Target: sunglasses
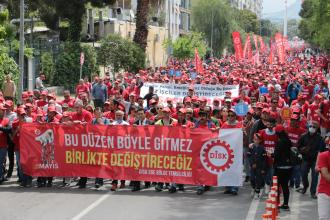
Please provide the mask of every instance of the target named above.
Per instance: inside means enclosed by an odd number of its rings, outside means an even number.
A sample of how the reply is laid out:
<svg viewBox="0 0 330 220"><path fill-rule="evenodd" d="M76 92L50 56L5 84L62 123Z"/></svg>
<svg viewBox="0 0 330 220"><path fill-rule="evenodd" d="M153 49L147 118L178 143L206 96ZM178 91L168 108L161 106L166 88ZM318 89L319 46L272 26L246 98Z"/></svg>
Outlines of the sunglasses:
<svg viewBox="0 0 330 220"><path fill-rule="evenodd" d="M228 114L228 117L235 117L235 115L233 114Z"/></svg>
<svg viewBox="0 0 330 220"><path fill-rule="evenodd" d="M309 128L318 128L316 126L312 125L310 125Z"/></svg>

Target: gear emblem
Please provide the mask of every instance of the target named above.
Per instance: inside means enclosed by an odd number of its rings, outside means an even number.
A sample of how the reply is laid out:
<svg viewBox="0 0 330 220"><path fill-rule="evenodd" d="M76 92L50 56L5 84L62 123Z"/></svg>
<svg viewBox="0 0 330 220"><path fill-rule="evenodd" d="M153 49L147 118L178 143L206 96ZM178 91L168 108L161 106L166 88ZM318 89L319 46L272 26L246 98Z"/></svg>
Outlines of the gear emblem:
<svg viewBox="0 0 330 220"><path fill-rule="evenodd" d="M230 168L230 167L233 163L234 155L233 150L231 149L229 144L228 144L224 141L218 138L216 139L212 139L203 144L200 154L200 159L205 169L214 174L218 174Z"/></svg>

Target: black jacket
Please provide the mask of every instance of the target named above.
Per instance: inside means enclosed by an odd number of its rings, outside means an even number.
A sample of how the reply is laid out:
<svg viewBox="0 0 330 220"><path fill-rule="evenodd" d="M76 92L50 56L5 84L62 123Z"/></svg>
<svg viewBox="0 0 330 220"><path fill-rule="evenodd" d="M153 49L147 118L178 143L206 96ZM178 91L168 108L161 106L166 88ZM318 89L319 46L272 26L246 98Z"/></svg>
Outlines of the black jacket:
<svg viewBox="0 0 330 220"><path fill-rule="evenodd" d="M315 162L317 158L318 153L324 151L326 146L324 141L322 137L321 137L319 133L311 134L309 132L305 132L299 139L297 145L298 150L302 155L304 161L311 162Z"/></svg>
<svg viewBox="0 0 330 220"><path fill-rule="evenodd" d="M287 135L278 135L279 138L277 143L275 147L274 154L274 166L275 168L280 167L292 167L291 154L292 143Z"/></svg>
<svg viewBox="0 0 330 220"><path fill-rule="evenodd" d="M267 168L267 155L264 146L260 145L258 146L254 144L253 143L253 147L251 149L250 147L247 154L251 167L254 163L256 165L256 169L259 170L264 170L264 172Z"/></svg>

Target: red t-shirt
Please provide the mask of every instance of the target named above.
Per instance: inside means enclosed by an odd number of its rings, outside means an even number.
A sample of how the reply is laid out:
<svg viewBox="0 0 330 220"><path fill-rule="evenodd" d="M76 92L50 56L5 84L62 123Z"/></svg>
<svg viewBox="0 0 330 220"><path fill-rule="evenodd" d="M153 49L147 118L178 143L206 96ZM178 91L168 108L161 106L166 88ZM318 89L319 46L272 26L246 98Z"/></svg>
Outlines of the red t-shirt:
<svg viewBox="0 0 330 220"><path fill-rule="evenodd" d="M321 121L321 127L323 127L329 129L330 129L330 101L326 100L322 102L320 106L321 112L321 113L327 120L328 121L324 121L322 118Z"/></svg>
<svg viewBox="0 0 330 220"><path fill-rule="evenodd" d="M7 134L6 134L2 131L0 131L0 148L7 148ZM8 118L1 118L0 120L0 124L3 128L4 127L8 126L9 122L10 122Z"/></svg>
<svg viewBox="0 0 330 220"><path fill-rule="evenodd" d="M328 168L329 173L330 171L330 151L326 151L328 152L323 152L319 154L317 167L320 169L323 168ZM318 187L318 193L324 193L330 196L330 182L325 179L321 173L320 177L321 175L320 181Z"/></svg>
<svg viewBox="0 0 330 220"><path fill-rule="evenodd" d="M14 148L15 151L18 151L20 149L19 138L19 131L17 131L13 137L13 141L15 145ZM18 129L19 129L19 123L20 123L18 119L17 118L14 122L13 120L12 127L13 131L14 131Z"/></svg>
<svg viewBox="0 0 330 220"><path fill-rule="evenodd" d="M65 99L59 102L60 105L67 104L69 104L67 105L71 108L75 107L74 106L75 99L73 98L71 98L67 100Z"/></svg>
<svg viewBox="0 0 330 220"><path fill-rule="evenodd" d="M236 121L238 122L234 125L229 125L227 121L223 123L221 127L221 129L225 129L238 128L242 128L243 126L242 121Z"/></svg>
<svg viewBox="0 0 330 220"><path fill-rule="evenodd" d="M275 134L268 134L265 128L259 132L262 138L264 147L265 147L265 151L270 154L272 154L274 153L276 144L278 140L278 138L275 132L273 133ZM271 165L273 164L273 160L272 157L267 157L267 161L269 165Z"/></svg>
<svg viewBox="0 0 330 220"><path fill-rule="evenodd" d="M115 118L115 112L109 111L105 112L104 111L103 116L106 117L108 119L114 120Z"/></svg>
<svg viewBox="0 0 330 220"><path fill-rule="evenodd" d="M316 121L320 122L320 118L317 113L317 110L319 110L319 106L321 105L313 103L310 105L309 106L308 111L307 116L308 114L308 118L307 119L309 120Z"/></svg>
<svg viewBox="0 0 330 220"><path fill-rule="evenodd" d="M43 100L37 100L36 103L37 107L41 107L41 108L45 106L47 103L48 105L48 102Z"/></svg>
<svg viewBox="0 0 330 220"><path fill-rule="evenodd" d="M87 123L92 121L93 117L93 115L89 112L87 110L83 109L81 114L79 114L76 112L72 113L72 120L75 121L87 122Z"/></svg>
<svg viewBox="0 0 330 220"><path fill-rule="evenodd" d="M306 130L300 127L296 128L290 127L288 127L285 129L288 134L290 140L291 140L293 147L296 147L296 145L298 142L298 141L302 134L306 132Z"/></svg>
<svg viewBox="0 0 330 220"><path fill-rule="evenodd" d="M89 92L89 88L84 84L85 85L80 85L80 84L76 86L76 94L80 99L80 95L83 93L88 93Z"/></svg>

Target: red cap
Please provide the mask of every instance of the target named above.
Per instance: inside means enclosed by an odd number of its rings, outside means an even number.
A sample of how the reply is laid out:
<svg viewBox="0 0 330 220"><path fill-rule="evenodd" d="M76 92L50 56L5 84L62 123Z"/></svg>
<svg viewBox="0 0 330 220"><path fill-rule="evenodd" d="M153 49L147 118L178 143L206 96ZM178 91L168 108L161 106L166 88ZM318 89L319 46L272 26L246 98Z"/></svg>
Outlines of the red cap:
<svg viewBox="0 0 330 220"><path fill-rule="evenodd" d="M8 100L6 101L5 102L5 106L12 107L13 105L13 101L9 100Z"/></svg>
<svg viewBox="0 0 330 220"><path fill-rule="evenodd" d="M56 112L57 113L55 106L49 106L48 108L48 112Z"/></svg>
<svg viewBox="0 0 330 220"><path fill-rule="evenodd" d="M263 104L261 102L257 102L256 107L257 108L261 108L262 109L263 108Z"/></svg>
<svg viewBox="0 0 330 220"><path fill-rule="evenodd" d="M186 109L184 108L180 108L179 111L180 112L184 114L186 113Z"/></svg>
<svg viewBox="0 0 330 220"><path fill-rule="evenodd" d="M292 114L291 117L291 119L296 120L297 120L301 117L300 116L299 114Z"/></svg>
<svg viewBox="0 0 330 220"><path fill-rule="evenodd" d="M164 107L166 108L163 108L162 112L165 112L170 113L171 111L168 107Z"/></svg>
<svg viewBox="0 0 330 220"><path fill-rule="evenodd" d="M21 115L26 114L26 110L25 112L24 108L18 108L17 110L17 114Z"/></svg>
<svg viewBox="0 0 330 220"><path fill-rule="evenodd" d="M47 95L49 93L45 90L44 89L41 93L41 95Z"/></svg>
<svg viewBox="0 0 330 220"><path fill-rule="evenodd" d="M262 111L262 113L270 113L269 109L267 108L263 108Z"/></svg>
<svg viewBox="0 0 330 220"><path fill-rule="evenodd" d="M149 102L149 104L152 104L157 103L155 99L151 99Z"/></svg>

